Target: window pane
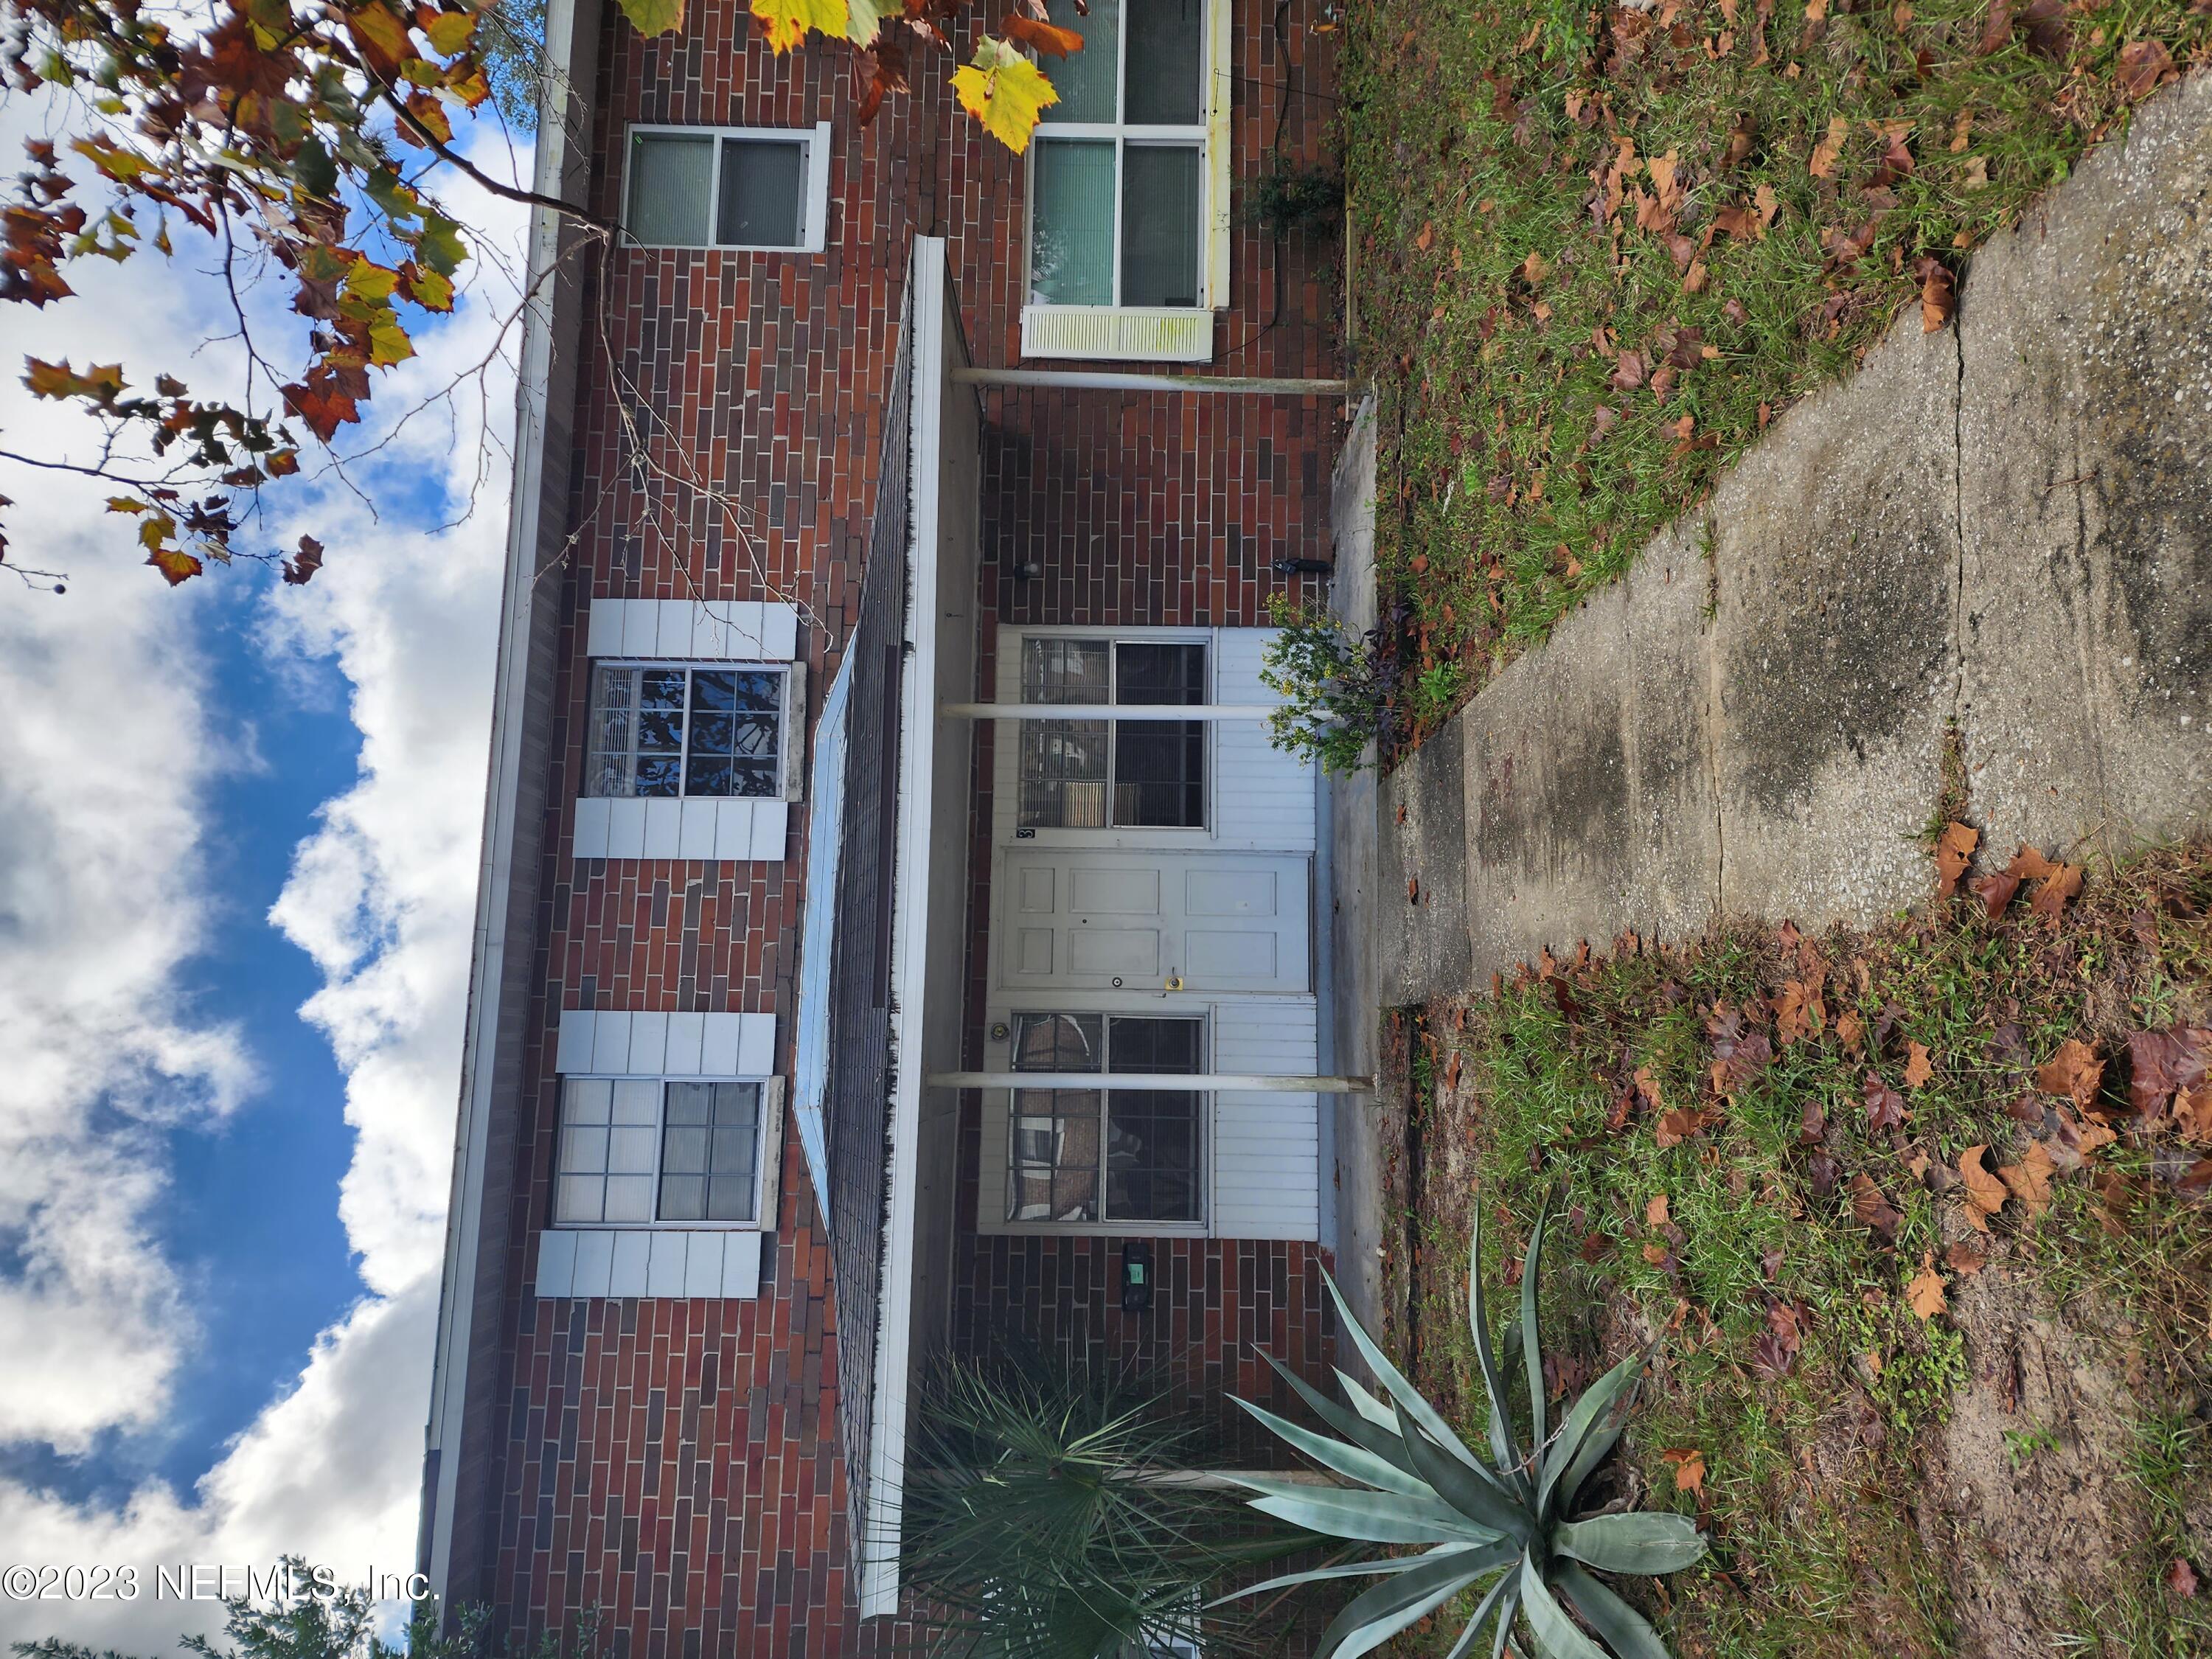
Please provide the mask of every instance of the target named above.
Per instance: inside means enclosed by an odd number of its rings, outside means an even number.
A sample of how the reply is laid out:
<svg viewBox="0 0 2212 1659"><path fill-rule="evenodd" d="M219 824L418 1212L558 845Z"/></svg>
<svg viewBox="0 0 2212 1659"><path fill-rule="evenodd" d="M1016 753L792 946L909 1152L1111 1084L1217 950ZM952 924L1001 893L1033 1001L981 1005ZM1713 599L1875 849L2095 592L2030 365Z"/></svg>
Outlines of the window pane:
<svg viewBox="0 0 2212 1659"><path fill-rule="evenodd" d="M698 1175L664 1176L660 1182L659 1219L665 1221L697 1221L705 1219L705 1177Z"/></svg>
<svg viewBox="0 0 2212 1659"><path fill-rule="evenodd" d="M1189 1091L1143 1091L1109 1093L1106 1162L1107 1218L1116 1221L1193 1222L1199 1220L1200 1097Z"/></svg>
<svg viewBox="0 0 2212 1659"><path fill-rule="evenodd" d="M1052 638L1030 638L1023 641L1023 702L1037 702L1103 704L1112 701L1108 641Z"/></svg>
<svg viewBox="0 0 2212 1659"><path fill-rule="evenodd" d="M1128 0L1126 122L1130 125L1200 125L1202 119L1204 49L1200 0Z"/></svg>
<svg viewBox="0 0 2212 1659"><path fill-rule="evenodd" d="M1017 1091L1012 1123L1007 1206L1008 1219L1083 1222L1097 1220L1100 1094L1094 1091ZM1050 1027L1053 1017L1035 1017L1041 1030ZM1096 1034L1096 1017L1084 1023Z"/></svg>
<svg viewBox="0 0 2212 1659"><path fill-rule="evenodd" d="M601 666L594 673L592 702L588 729L584 793L589 796L623 797L632 794L635 784L634 756L637 671L633 668Z"/></svg>
<svg viewBox="0 0 2212 1659"><path fill-rule="evenodd" d="M636 1079L617 1080L611 1085L611 1121L617 1125L654 1125L659 1120L661 1085L655 1080Z"/></svg>
<svg viewBox="0 0 2212 1659"><path fill-rule="evenodd" d="M605 1219L603 1203L605 1181L598 1176L561 1177L556 1185L553 1221L556 1224L598 1223Z"/></svg>
<svg viewBox="0 0 2212 1659"><path fill-rule="evenodd" d="M685 1127L672 1122L664 1133L661 1169L664 1175L676 1174L702 1175L706 1173L708 1130L703 1127Z"/></svg>
<svg viewBox="0 0 2212 1659"><path fill-rule="evenodd" d="M1018 822L1024 826L1061 828L1099 828L1104 826L1110 735L1108 721L1022 721L1019 761Z"/></svg>
<svg viewBox="0 0 2212 1659"><path fill-rule="evenodd" d="M1201 644L1126 641L1116 644L1116 702L1129 704L1199 704L1205 701L1205 647Z"/></svg>
<svg viewBox="0 0 2212 1659"><path fill-rule="evenodd" d="M605 1219L609 1222L641 1223L653 1219L653 1194L655 1179L649 1173L641 1175L610 1176L606 1183Z"/></svg>
<svg viewBox="0 0 2212 1659"><path fill-rule="evenodd" d="M623 1174L651 1174L654 1168L655 1133L650 1127L617 1127L611 1131L607 1167L611 1172Z"/></svg>
<svg viewBox="0 0 2212 1659"><path fill-rule="evenodd" d="M721 244L750 246L796 247L801 245L801 204L807 144L781 140L724 138L717 239Z"/></svg>
<svg viewBox="0 0 2212 1659"><path fill-rule="evenodd" d="M610 1080L585 1079L564 1081L562 1087L562 1109L564 1121L570 1123L605 1123L608 1121L613 1085Z"/></svg>
<svg viewBox="0 0 2212 1659"><path fill-rule="evenodd" d="M563 1173L576 1174L604 1173L607 1166L609 1130L602 1127L572 1126L565 1130L562 1138L560 1168Z"/></svg>
<svg viewBox="0 0 2212 1659"><path fill-rule="evenodd" d="M1079 15L1073 0L1051 0L1048 10L1050 22L1083 35L1085 48L1063 60L1051 60L1047 70L1060 101L1043 111L1044 121L1112 123L1115 118L1115 88L1118 74L1120 0L1091 0L1089 17Z"/></svg>
<svg viewBox="0 0 2212 1659"><path fill-rule="evenodd" d="M1200 303L1199 255L1201 235L1201 150L1199 147L1132 144L1125 151L1121 304L1132 307L1195 307Z"/></svg>
<svg viewBox="0 0 2212 1659"><path fill-rule="evenodd" d="M1109 1070L1117 1073L1195 1074L1199 1071L1202 1022L1198 1019L1116 1016L1109 1021Z"/></svg>
<svg viewBox="0 0 2212 1659"><path fill-rule="evenodd" d="M1030 259L1031 298L1036 304L1112 305L1115 146L1112 141L1040 140L1036 144Z"/></svg>
<svg viewBox="0 0 2212 1659"><path fill-rule="evenodd" d="M671 1124L703 1125L711 1121L713 1085L700 1083L672 1083L667 1085L666 1121Z"/></svg>
<svg viewBox="0 0 2212 1659"><path fill-rule="evenodd" d="M708 240L708 208L712 188L714 141L708 137L634 134L630 152L628 231L638 242L649 246L704 246Z"/></svg>
<svg viewBox="0 0 2212 1659"><path fill-rule="evenodd" d="M1115 741L1114 824L1121 827L1203 827L1206 822L1205 782L1206 726L1197 721L1160 722L1125 720L1115 723Z"/></svg>
<svg viewBox="0 0 2212 1659"><path fill-rule="evenodd" d="M1024 1014L1018 1017L1018 1030L1013 1049L1013 1066L1016 1070L1050 1072L1095 1072L1102 1069L1101 1017L1097 1015Z"/></svg>

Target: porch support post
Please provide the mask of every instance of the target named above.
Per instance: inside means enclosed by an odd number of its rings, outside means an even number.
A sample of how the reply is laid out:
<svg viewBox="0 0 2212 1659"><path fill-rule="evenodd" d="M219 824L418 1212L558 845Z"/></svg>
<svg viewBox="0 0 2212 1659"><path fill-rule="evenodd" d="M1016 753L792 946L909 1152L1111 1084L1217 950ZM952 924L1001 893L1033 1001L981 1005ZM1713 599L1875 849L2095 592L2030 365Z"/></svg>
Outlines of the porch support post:
<svg viewBox="0 0 2212 1659"><path fill-rule="evenodd" d="M954 368L949 375L953 383L982 386L1106 390L1128 392L1183 392L1271 395L1344 397L1348 384L1341 379L1314 379L975 368Z"/></svg>
<svg viewBox="0 0 2212 1659"><path fill-rule="evenodd" d="M954 719L1171 721L1190 720L1218 722L1263 720L1278 712L1276 705L1200 704L1124 704L1105 705L970 702L941 703L939 713Z"/></svg>
<svg viewBox="0 0 2212 1659"><path fill-rule="evenodd" d="M1372 1093L1376 1086L1373 1076L1065 1073L1024 1072L957 1072L929 1074L926 1080L933 1086L963 1089L1054 1089L1125 1091L1185 1090L1201 1092L1261 1092L1346 1094Z"/></svg>

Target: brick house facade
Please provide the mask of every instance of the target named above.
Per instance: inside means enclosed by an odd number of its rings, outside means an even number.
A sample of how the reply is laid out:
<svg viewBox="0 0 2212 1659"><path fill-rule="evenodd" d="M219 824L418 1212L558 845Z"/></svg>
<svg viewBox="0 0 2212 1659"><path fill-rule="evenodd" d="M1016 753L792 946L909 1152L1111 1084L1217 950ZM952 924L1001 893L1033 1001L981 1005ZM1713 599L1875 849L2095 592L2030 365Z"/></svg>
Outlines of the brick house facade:
<svg viewBox="0 0 2212 1659"><path fill-rule="evenodd" d="M518 1638L568 1629L594 1607L612 1652L640 1656L832 1655L896 1646L896 1489L905 1381L938 1353L986 1351L1011 1331L1073 1356L1143 1361L1189 1401L1278 1396L1262 1349L1318 1374L1333 1352L1322 1290L1329 1170L1319 1113L1294 1092L1010 1091L934 1080L997 1073L1048 1017L1084 1041L1195 1032L1189 1074L1224 1071L1231 1030L1291 1030L1303 1061L1243 1070L1314 1072L1310 852L1233 829L1232 798L1265 803L1312 782L1263 752L1250 720L1033 724L1116 757L1099 780L1052 783L1063 823L1031 829L1032 751L1015 719L939 714L944 702L1014 702L1038 651L1134 678L1164 661L1205 676L1185 704L1240 703L1270 594L1315 598L1314 577L1275 568L1328 556L1326 490L1342 417L1329 245L1236 223L1225 199L1278 158L1322 159L1334 84L1316 0L1136 0L1131 28L1207 30L1205 141L1159 167L1207 174L1204 301L1171 315L1180 372L1312 382L1238 393L992 382L996 370L1158 372L1159 361L1024 355L1024 330L1105 326L1114 352L1161 322L1036 303L1032 169L958 114L926 52L913 94L856 127L847 53L817 46L778 58L734 0L694 0L682 31L649 42L594 0L556 0L549 33L568 85L540 136L538 185L631 231L617 244L541 215L532 268L548 274L526 339L518 470L445 1293L424 1479L422 1561L450 1606L484 1603ZM1054 964L1011 969L1004 888L1151 879L1163 868L1194 893L1273 894L1264 923L1194 899L1141 1006ZM1194 808L1160 837L1124 826L1120 800L1145 793L1122 734L1166 733ZM1121 1310L1131 1240L1149 1249L1150 1310ZM1089 913L1051 920L1076 946L1098 944ZM1240 1455L1267 1455L1227 1412L1222 1424ZM901 680L918 654L938 661L935 685ZM1214 1001L1201 954L1227 963Z"/></svg>

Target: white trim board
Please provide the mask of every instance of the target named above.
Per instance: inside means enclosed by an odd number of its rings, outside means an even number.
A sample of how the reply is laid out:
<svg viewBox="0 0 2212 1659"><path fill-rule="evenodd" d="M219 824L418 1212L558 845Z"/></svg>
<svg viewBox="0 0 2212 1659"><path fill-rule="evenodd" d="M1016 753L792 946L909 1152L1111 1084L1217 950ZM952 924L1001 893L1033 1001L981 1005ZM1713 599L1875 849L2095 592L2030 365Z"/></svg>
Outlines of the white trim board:
<svg viewBox="0 0 2212 1659"><path fill-rule="evenodd" d="M767 1078L775 1073L775 1015L754 1013L562 1010L560 1018L555 1069L562 1075Z"/></svg>
<svg viewBox="0 0 2212 1659"><path fill-rule="evenodd" d="M785 858L790 803L781 799L758 799L579 797L574 800L571 836L573 857L684 860L781 862Z"/></svg>
<svg viewBox="0 0 2212 1659"><path fill-rule="evenodd" d="M538 1297L583 1297L752 1298L758 1296L763 1247L760 1230L714 1228L632 1230L556 1228L538 1232L532 1294Z"/></svg>
<svg viewBox="0 0 2212 1659"><path fill-rule="evenodd" d="M594 659L635 658L701 661L793 661L798 657L798 617L795 607L787 603L734 600L711 601L596 597L588 601L586 653Z"/></svg>

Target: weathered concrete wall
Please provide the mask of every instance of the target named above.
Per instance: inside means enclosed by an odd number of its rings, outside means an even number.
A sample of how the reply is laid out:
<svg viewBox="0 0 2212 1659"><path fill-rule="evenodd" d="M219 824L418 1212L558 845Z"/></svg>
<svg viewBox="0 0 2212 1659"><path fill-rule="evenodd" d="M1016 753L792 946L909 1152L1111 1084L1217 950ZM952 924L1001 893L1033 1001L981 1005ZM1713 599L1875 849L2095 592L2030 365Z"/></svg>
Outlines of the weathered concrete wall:
<svg viewBox="0 0 2212 1659"><path fill-rule="evenodd" d="M1971 807L1990 843L2112 852L2212 824L2212 76L2199 74L2143 106L2125 140L2107 144L2019 227L1976 255L1951 328L1929 336L1909 314L1847 383L1802 400L1725 477L1706 505L1653 540L1625 581L1591 599L1490 685L1379 792L1380 866L1419 877L1423 898L1384 933L1380 992L1386 1006L1480 981L1539 952L1620 933L1680 937L1724 913L1863 924L1925 896L1931 875L1919 836L1941 794L1947 730L1958 732Z"/></svg>

